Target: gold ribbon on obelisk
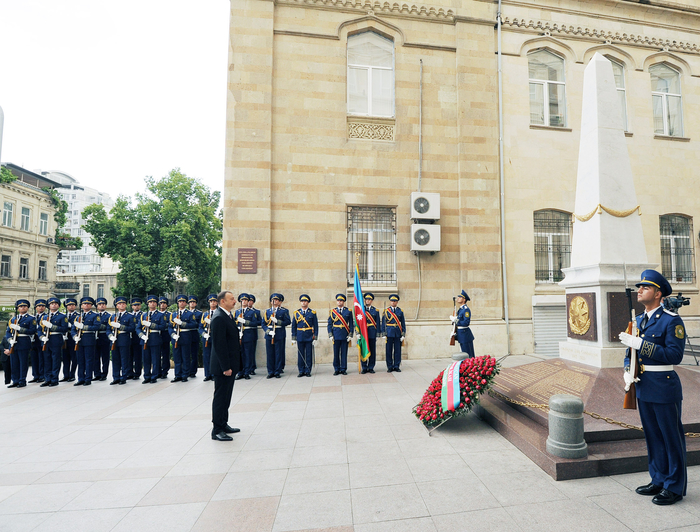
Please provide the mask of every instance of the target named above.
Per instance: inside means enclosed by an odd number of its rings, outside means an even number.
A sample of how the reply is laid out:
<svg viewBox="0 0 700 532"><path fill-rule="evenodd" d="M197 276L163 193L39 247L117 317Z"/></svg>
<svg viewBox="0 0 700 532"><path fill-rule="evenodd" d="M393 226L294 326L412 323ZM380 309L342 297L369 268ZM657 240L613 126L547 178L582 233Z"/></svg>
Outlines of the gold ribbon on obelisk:
<svg viewBox="0 0 700 532"><path fill-rule="evenodd" d="M588 213L584 215L580 215L574 214L574 221L579 220L577 221L585 222L589 220L596 214L600 214L604 211L609 214L616 217L623 218L633 214L636 210L641 217L641 209L639 205L631 209L622 211L613 209L606 207L599 203L593 210Z"/></svg>

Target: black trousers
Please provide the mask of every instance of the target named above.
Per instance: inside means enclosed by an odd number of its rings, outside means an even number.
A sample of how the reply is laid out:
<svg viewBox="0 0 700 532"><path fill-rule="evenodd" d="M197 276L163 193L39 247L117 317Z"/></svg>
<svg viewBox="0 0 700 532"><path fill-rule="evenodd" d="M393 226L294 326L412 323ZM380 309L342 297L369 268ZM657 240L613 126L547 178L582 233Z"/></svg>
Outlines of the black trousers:
<svg viewBox="0 0 700 532"><path fill-rule="evenodd" d="M212 419L213 427L212 434L216 434L223 432L228 422L229 409L236 375L232 374L231 376L219 375L214 375L214 389L212 407Z"/></svg>

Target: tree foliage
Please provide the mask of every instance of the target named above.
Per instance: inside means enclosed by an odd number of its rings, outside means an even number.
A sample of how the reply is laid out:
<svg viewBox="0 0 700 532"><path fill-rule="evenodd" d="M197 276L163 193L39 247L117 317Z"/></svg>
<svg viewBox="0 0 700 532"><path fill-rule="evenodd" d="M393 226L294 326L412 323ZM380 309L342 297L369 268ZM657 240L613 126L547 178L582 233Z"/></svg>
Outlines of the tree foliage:
<svg viewBox="0 0 700 532"><path fill-rule="evenodd" d="M1 165L0 170L0 183L10 183L14 182L17 178L7 167Z"/></svg>
<svg viewBox="0 0 700 532"><path fill-rule="evenodd" d="M222 218L219 208L220 192L210 190L200 182L175 169L162 179L146 178L146 192L136 194L133 204L129 197L119 196L109 214L101 204L90 205L81 213L86 222L85 229L92 237L91 243L101 255L108 255L121 265L114 294L162 294L171 290L177 276L187 278L188 292L202 297L220 289Z"/></svg>

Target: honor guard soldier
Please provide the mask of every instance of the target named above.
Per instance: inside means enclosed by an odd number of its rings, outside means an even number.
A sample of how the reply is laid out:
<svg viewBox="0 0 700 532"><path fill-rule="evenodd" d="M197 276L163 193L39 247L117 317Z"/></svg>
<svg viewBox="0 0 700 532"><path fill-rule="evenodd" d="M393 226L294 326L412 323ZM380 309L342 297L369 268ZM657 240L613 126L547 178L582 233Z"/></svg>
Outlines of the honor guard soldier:
<svg viewBox="0 0 700 532"><path fill-rule="evenodd" d="M401 372L400 366L401 360L401 347L405 337L405 333L406 329L404 315L401 309L397 306L400 299L397 293L389 295L390 306L385 309L382 319L382 331L386 338L386 354L387 372Z"/></svg>
<svg viewBox="0 0 700 532"><path fill-rule="evenodd" d="M26 378L28 370L28 364L29 354L32 343L32 336L36 333L37 327L37 323L35 317L28 313L29 307L29 301L25 299L21 299L16 302L15 306L17 313L14 317L10 319L5 336L10 345L11 367L11 376L12 384L7 388L24 387L27 385Z"/></svg>
<svg viewBox="0 0 700 532"><path fill-rule="evenodd" d="M187 308L187 296L181 294L177 296L176 300L179 308L171 314L169 330L173 343L173 356L175 368L175 378L170 382L187 382L189 374L189 363L191 356L192 333L198 334L197 325L194 320L193 313Z"/></svg>
<svg viewBox="0 0 700 532"><path fill-rule="evenodd" d="M456 301L459 306L456 316L449 316L456 329L456 340L460 345L462 353L467 353L473 359L475 355L473 343L474 337L469 325L470 325L471 313L469 308L465 303L471 299L464 289L456 297Z"/></svg>
<svg viewBox="0 0 700 532"><path fill-rule="evenodd" d="M140 318L136 324L136 330L137 334L140 339L143 352L143 371L144 377L143 384L156 383L157 379L160 374L161 360L161 349L162 337L160 333L168 328L167 323L164 319L164 315L157 310L158 300L157 296L153 295L147 295L147 302L148 310L142 313Z"/></svg>
<svg viewBox="0 0 700 532"><path fill-rule="evenodd" d="M241 363L240 370L235 377L236 380L246 378L246 369L247 367L249 372L251 365L249 359L250 354L246 352L243 343L243 337L245 329L245 324L246 320L244 315L248 307L249 296L245 293L241 293L238 297L238 301L241 305L241 308L235 310L234 317L237 321L239 332L239 337L241 344ZM254 358L254 351L252 354Z"/></svg>
<svg viewBox="0 0 700 532"><path fill-rule="evenodd" d="M301 308L293 312L291 328L292 340L292 345L297 344L298 352L298 377L306 376L310 377L313 364L313 347L315 346L318 335L318 319L315 311L309 308L310 298L307 294L303 294L298 298L301 303Z"/></svg>
<svg viewBox="0 0 700 532"><path fill-rule="evenodd" d="M637 487L636 493L653 497L652 502L658 505L670 505L681 500L686 494L687 483L686 448L685 435L681 419L682 403L682 386L678 375L672 366L680 364L683 358L686 339L684 323L677 314L662 307L662 299L670 295L673 290L664 276L654 270L644 270L638 286L637 301L645 306L645 312L637 317L638 337L622 332L619 339L626 346L636 350L639 366L639 379L635 386L639 413L648 450L648 464L651 481L648 485ZM625 383L634 382L634 376L629 374L630 354L628 349L625 361Z"/></svg>
<svg viewBox="0 0 700 532"><path fill-rule="evenodd" d="M73 382L75 379L75 375L77 367L77 353L75 349L75 343L69 329L68 333L65 336L65 342L63 348L63 377L59 382ZM73 298L67 298L64 301L69 327L72 328L73 323L79 314L76 310L77 304L77 300Z"/></svg>
<svg viewBox="0 0 700 532"><path fill-rule="evenodd" d="M255 319L251 321L251 325L249 325L243 338L244 342L254 342L251 360L252 365L252 369L247 375L256 375L255 370L257 369L255 352L256 353L258 337L258 329L262 324L262 316L260 311L254 308L256 300L255 296L252 294L248 294L248 308L252 310L255 314Z"/></svg>
<svg viewBox="0 0 700 532"><path fill-rule="evenodd" d="M77 347L78 371L78 379L74 386L91 385L93 373L93 367L97 334L102 325L100 318L97 313L91 310L95 303L94 299L90 297L85 297L80 300L82 312L79 317L74 320L71 332Z"/></svg>
<svg viewBox="0 0 700 532"><path fill-rule="evenodd" d="M121 385L126 384L126 380L129 368L129 362L131 346L131 334L134 330L135 326L134 320L132 314L126 311L127 301L126 297L120 296L115 298L114 303L116 310L108 323L111 333L108 337L111 343L112 366L113 380L109 385Z"/></svg>
<svg viewBox="0 0 700 532"><path fill-rule="evenodd" d="M46 315L38 324L40 329L42 348L44 357L45 381L40 387L54 386L58 386L58 379L62 358L62 353L64 341L64 335L68 333L70 329L67 316L59 311L61 303L58 298L52 297L48 299L49 311Z"/></svg>
<svg viewBox="0 0 700 532"><path fill-rule="evenodd" d="M111 330L108 324L111 314L106 310L107 304L106 298L99 296L96 300L96 312L100 318L101 328L98 332L95 353L95 359L93 368L95 381L105 381L109 374L110 349L111 345L108 336Z"/></svg>
<svg viewBox="0 0 700 532"><path fill-rule="evenodd" d="M361 362L362 366L361 373L375 373L374 369L376 362L376 341L377 337L380 333L381 319L379 312L372 304L374 299L374 295L368 291L364 296L365 310L365 314L367 318L368 346L370 355L367 360Z"/></svg>
<svg viewBox="0 0 700 532"><path fill-rule="evenodd" d="M199 331L199 326L203 313L197 308L198 300L196 296L191 295L188 299L189 310L193 313L194 319L197 325L197 329L196 334L191 334L191 360L189 366L189 378L196 378L199 362L199 354L201 339Z"/></svg>
<svg viewBox="0 0 700 532"><path fill-rule="evenodd" d="M205 378L203 379L205 382L214 380L210 370L210 361L212 344L210 334L210 328L211 320L215 311L218 307L218 303L217 294L210 294L207 298L209 309L202 314L199 324L199 331L204 343L203 348L203 366Z"/></svg>
<svg viewBox="0 0 700 532"><path fill-rule="evenodd" d="M45 318L46 307L47 303L45 299L37 299L34 304L35 312L35 318L37 322L37 331L32 338L31 359L33 379L27 382L32 383L43 383L45 380L45 375L44 358L43 345L40 339L41 328L40 327L41 320Z"/></svg>
<svg viewBox="0 0 700 532"><path fill-rule="evenodd" d="M143 365L143 356L140 338L139 337L136 331L136 326L140 320L142 312L141 310L142 300L138 296L131 299L131 312L134 322L134 328L131 335L131 347L128 368L127 380L131 379L136 380L140 379Z"/></svg>
<svg viewBox="0 0 700 532"><path fill-rule="evenodd" d="M329 338L333 340L333 357L334 375L347 375L347 356L348 346L354 333L353 319L351 311L345 308L346 297L343 293L336 294L337 308L331 310L328 320L327 327Z"/></svg>
<svg viewBox="0 0 700 532"><path fill-rule="evenodd" d="M284 299L283 295L274 292L270 297L272 307L266 310L262 326L265 334L267 361L267 378L281 378L281 374L284 366L286 333L285 327L291 323L290 315L287 309L280 306Z"/></svg>
<svg viewBox="0 0 700 532"><path fill-rule="evenodd" d="M170 360L171 338L168 327L160 332L161 336L161 360L160 371L158 377L160 379L167 379L170 367ZM170 324L170 318L171 314L168 310L169 302L168 298L164 296L160 296L158 300L159 310L161 313L166 324Z"/></svg>

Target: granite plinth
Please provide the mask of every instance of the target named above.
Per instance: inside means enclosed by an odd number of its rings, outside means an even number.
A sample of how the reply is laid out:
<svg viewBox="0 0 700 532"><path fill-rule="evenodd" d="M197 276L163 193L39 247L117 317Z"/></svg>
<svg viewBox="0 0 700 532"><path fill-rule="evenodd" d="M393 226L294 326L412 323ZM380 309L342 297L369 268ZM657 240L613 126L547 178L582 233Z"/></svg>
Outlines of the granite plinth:
<svg viewBox="0 0 700 532"><path fill-rule="evenodd" d="M588 446L588 457L580 459L569 459L552 456L546 450L546 441L549 433L547 412L536 408L520 406L494 397L483 396L475 412L556 480L564 480L643 471L648 468L645 442L641 431L624 428L584 414L584 438ZM517 401L541 404L547 404L552 395L564 393L580 397L584 404L584 410L635 426L641 426L637 410L623 410L622 368L595 368L570 361L556 359L501 370L494 383L494 390ZM700 373L683 367L676 367L684 390L683 419L685 432L700 432ZM700 438L686 438L688 465L700 465Z"/></svg>

